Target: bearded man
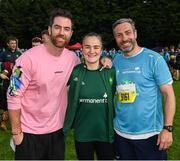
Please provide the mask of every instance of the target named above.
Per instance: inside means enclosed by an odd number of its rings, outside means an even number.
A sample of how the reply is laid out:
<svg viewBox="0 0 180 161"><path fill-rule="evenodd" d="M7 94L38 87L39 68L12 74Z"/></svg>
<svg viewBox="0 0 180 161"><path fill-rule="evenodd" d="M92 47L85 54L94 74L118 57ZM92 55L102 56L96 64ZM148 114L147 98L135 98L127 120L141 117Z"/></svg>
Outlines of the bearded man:
<svg viewBox="0 0 180 161"><path fill-rule="evenodd" d="M8 106L12 129L13 140L16 146L15 155L15 159L32 160L50 160L63 160L65 148L63 131L62 130L67 103L67 83L74 66L80 62L77 56L73 52L66 49L65 47L68 43L73 33L73 22L71 13L69 11L62 9L55 9L51 14L49 27L48 28L50 38L49 42L30 49L23 54L17 61L12 73L10 86L8 92Z"/></svg>

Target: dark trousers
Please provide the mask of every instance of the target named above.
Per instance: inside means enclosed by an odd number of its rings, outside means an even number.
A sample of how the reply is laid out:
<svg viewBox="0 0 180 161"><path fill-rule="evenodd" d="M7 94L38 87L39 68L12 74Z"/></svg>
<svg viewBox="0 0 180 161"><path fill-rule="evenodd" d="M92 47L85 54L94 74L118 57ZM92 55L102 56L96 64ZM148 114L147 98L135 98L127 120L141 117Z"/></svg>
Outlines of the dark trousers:
<svg viewBox="0 0 180 161"><path fill-rule="evenodd" d="M64 160L64 154L65 150L64 137L62 129L52 133L39 135L24 133L24 137L22 142L21 144L16 146L15 155L15 160L57 160Z"/></svg>
<svg viewBox="0 0 180 161"><path fill-rule="evenodd" d="M7 96L6 96L9 83L7 82L9 81L0 80L0 109L4 109L2 110L7 111Z"/></svg>
<svg viewBox="0 0 180 161"><path fill-rule="evenodd" d="M147 139L137 140L132 140L124 138L116 134L115 144L116 152L116 159L125 160L167 160L167 154L165 150L159 150L159 146L156 145L158 135L153 136Z"/></svg>
<svg viewBox="0 0 180 161"><path fill-rule="evenodd" d="M114 145L113 143L103 142L96 141L88 142L81 142L75 141L75 145L77 157L80 160L94 160L94 152L96 155L98 160L113 160L114 158Z"/></svg>

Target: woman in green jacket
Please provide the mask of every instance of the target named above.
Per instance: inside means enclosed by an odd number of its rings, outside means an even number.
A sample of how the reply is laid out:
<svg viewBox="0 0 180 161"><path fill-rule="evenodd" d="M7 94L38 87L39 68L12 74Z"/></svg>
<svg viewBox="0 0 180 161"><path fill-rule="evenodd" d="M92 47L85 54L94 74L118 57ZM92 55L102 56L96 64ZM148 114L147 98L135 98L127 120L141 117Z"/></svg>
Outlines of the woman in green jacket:
<svg viewBox="0 0 180 161"><path fill-rule="evenodd" d="M113 145L114 137L113 123L114 113L114 100L115 88L116 84L115 71L113 68L107 69L102 66L100 62L100 58L102 51L102 41L101 36L96 33L89 33L83 38L82 47L85 63L77 65L74 69L72 73L68 84L70 85L69 90L68 101L68 105L65 118L64 126L64 130L65 136L70 128L74 129L75 146L78 160L94 160L94 154L95 152L98 160L114 160L114 149Z"/></svg>

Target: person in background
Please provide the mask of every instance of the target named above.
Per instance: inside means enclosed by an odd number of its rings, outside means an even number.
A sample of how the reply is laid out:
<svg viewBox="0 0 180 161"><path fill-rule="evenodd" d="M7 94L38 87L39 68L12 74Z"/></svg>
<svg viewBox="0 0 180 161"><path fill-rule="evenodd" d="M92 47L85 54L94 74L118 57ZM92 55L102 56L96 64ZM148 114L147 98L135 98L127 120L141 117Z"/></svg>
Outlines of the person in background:
<svg viewBox="0 0 180 161"><path fill-rule="evenodd" d="M170 45L170 51L169 49L170 59L169 63L170 65L170 69L173 79L176 80L176 72L175 68L176 54L177 54L175 50L175 46L174 45Z"/></svg>
<svg viewBox="0 0 180 161"><path fill-rule="evenodd" d="M6 121L8 120L7 103L7 99L6 95L8 87L10 82L9 79L11 75L13 66L14 66L16 59L22 54L18 51L17 50L17 38L12 36L9 36L7 39L7 49L0 54L0 108L4 111L1 118L2 118L0 122L0 128L4 129L2 130L7 130Z"/></svg>
<svg viewBox="0 0 180 161"><path fill-rule="evenodd" d="M41 38L37 37L33 37L35 38L32 38L32 47L38 46L38 45L42 44L42 42Z"/></svg>
<svg viewBox="0 0 180 161"><path fill-rule="evenodd" d="M6 100L6 96L5 95L6 91L4 87L4 81L9 79L7 75L8 74L7 70L4 70L3 64L4 63L0 62L0 109L2 109L1 113L0 114L0 128L6 131L7 130L6 121L8 120L8 116L7 109L3 107L6 107L6 103L4 101Z"/></svg>
<svg viewBox="0 0 180 161"><path fill-rule="evenodd" d="M164 59L166 62L168 66L169 67L170 67L169 63L170 59L170 56L168 47L165 47L164 50L163 55Z"/></svg>
<svg viewBox="0 0 180 161"><path fill-rule="evenodd" d="M173 120L175 113L175 98L172 83L173 81L167 65L162 56L152 50L145 48L139 46L137 42L137 33L134 21L129 18L123 18L116 21L112 26L115 39L118 46L123 53L116 56L113 61L113 65L116 69L117 91L118 96L114 124L114 128L116 133L115 146L116 144L117 159L128 160L167 160L167 155L166 150L170 147L173 141L172 131L173 133ZM164 97L164 111L162 108L162 94Z"/></svg>
<svg viewBox="0 0 180 161"><path fill-rule="evenodd" d="M85 62L75 67L73 71L69 80L69 89L68 106L65 119L63 131L64 131L65 135L70 128L74 128L75 146L78 160L94 160L94 154L95 152L98 160L114 160L114 148L113 144L114 138L113 122L114 114L114 97L116 84L115 71L114 69L107 69L103 67L100 62L100 58L102 50L102 40L100 35L93 32L88 34L83 38L82 47Z"/></svg>
<svg viewBox="0 0 180 161"><path fill-rule="evenodd" d="M178 46L176 51L177 55L176 53L175 67L174 67L176 74L176 76L175 80L179 80L180 78L179 74L180 68L180 46Z"/></svg>
<svg viewBox="0 0 180 161"><path fill-rule="evenodd" d="M16 144L15 155L15 159L18 160L58 160L63 160L65 148L63 131L62 131L67 103L67 83L74 66L81 62L79 58L72 52L64 47L68 44L73 33L73 22L72 15L69 11L58 8L52 11L48 29L50 37L50 40L48 44L41 44L26 51L16 62L11 78L11 82L7 94L9 115L12 129L12 135L15 146Z"/></svg>
<svg viewBox="0 0 180 161"><path fill-rule="evenodd" d="M50 38L48 30L43 30L41 33L41 34L42 43L46 43L45 44L49 42Z"/></svg>

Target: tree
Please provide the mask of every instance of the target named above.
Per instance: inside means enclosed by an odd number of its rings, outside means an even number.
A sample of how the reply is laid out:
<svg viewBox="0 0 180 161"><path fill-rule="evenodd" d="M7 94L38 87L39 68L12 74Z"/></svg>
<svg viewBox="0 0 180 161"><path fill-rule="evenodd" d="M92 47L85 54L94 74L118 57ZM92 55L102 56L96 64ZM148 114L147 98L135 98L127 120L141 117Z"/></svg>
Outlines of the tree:
<svg viewBox="0 0 180 161"><path fill-rule="evenodd" d="M12 35L16 36L19 40L19 46L23 48L27 48L31 47L31 39L35 36L39 36L42 30L47 29L48 25L49 18L49 14L52 9L56 7L66 8L72 12L74 16L75 25L74 26L74 33L70 43L74 43L78 41L81 41L83 36L87 33L93 31L102 34L104 42L106 48L116 47L114 40L111 26L117 19L125 17L129 17L135 20L138 33L138 40L140 45L149 47L162 46L167 46L171 44L178 45L180 38L180 5L179 0L109 0L41 0L1 0L0 3L0 38L1 46L5 44L5 40L7 36Z"/></svg>

